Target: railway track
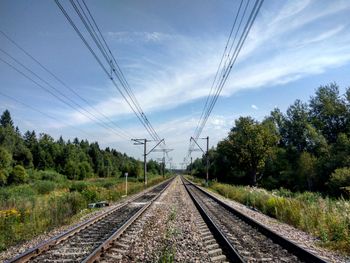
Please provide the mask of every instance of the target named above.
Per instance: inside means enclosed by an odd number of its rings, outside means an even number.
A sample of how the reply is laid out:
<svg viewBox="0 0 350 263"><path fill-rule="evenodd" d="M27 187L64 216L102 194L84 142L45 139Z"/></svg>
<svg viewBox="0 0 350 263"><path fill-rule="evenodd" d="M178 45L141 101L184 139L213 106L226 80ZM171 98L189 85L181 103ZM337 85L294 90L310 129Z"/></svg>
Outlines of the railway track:
<svg viewBox="0 0 350 263"><path fill-rule="evenodd" d="M326 263L326 261L320 258L274 232L253 219L245 215L218 199L216 197L187 180L183 178L182 179L189 194L215 238L224 252L228 260L232 262L284 262L288 263L295 262L303 262Z"/></svg>
<svg viewBox="0 0 350 263"><path fill-rule="evenodd" d="M7 263L20 262L93 262L98 257L101 252L107 248L114 239L119 235L139 217L160 195L171 183L172 179L170 179L152 188L145 193L139 194L126 202L114 208L99 216L84 222L60 235L53 238L23 253L8 261Z"/></svg>

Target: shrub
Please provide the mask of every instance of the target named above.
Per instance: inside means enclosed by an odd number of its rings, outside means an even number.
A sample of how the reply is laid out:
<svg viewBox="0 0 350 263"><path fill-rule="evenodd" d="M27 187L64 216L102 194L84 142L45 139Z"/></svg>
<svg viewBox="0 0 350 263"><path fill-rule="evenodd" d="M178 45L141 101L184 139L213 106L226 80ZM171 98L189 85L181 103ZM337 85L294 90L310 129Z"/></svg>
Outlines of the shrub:
<svg viewBox="0 0 350 263"><path fill-rule="evenodd" d="M96 178L85 181L70 182L66 180L71 185L66 189L59 190L57 189L60 184L50 180L39 180L34 178L35 182L30 184L13 185L4 187L0 187L0 251L5 249L11 245L30 239L35 236L58 226L68 223L82 215L83 215L88 203L96 201L107 200L114 201L120 199L125 192L125 187L124 180L113 178ZM128 186L128 193L131 194L144 189L143 183L134 182L130 182ZM47 179L56 179L55 174L49 171L45 171L40 174ZM162 177L154 177L149 180L148 186L151 186L163 180ZM46 177L47 173L54 176L50 176ZM46 195L38 194L39 193L47 193ZM7 216L1 216L6 214Z"/></svg>
<svg viewBox="0 0 350 263"><path fill-rule="evenodd" d="M329 186L332 193L336 195L340 195L341 191L340 191L342 187L346 187L350 186L350 168L346 168L340 168L335 170L332 174L329 181Z"/></svg>
<svg viewBox="0 0 350 263"><path fill-rule="evenodd" d="M78 179L79 175L79 171L78 167L75 162L70 160L70 161L67 162L65 166L65 175L66 175L68 179L74 180Z"/></svg>
<svg viewBox="0 0 350 263"><path fill-rule="evenodd" d="M11 173L10 174L9 179L9 183L19 184L24 183L28 181L28 176L24 167L20 165L16 165L13 169Z"/></svg>
<svg viewBox="0 0 350 263"><path fill-rule="evenodd" d="M350 202L343 199L335 200L328 198L324 198L318 193L305 192L303 193L292 193L288 190L282 189L269 192L263 189L231 185L226 184L214 183L210 188L222 195L226 197L247 205L254 207L266 214L286 223L290 224L297 228L301 229L318 237L322 240L324 245L350 253ZM340 171L336 171L334 178L343 178L344 170ZM344 172L347 176L347 171Z"/></svg>
<svg viewBox="0 0 350 263"><path fill-rule="evenodd" d="M8 175L7 171L5 170L0 169L0 186L4 186L6 184Z"/></svg>
<svg viewBox="0 0 350 263"><path fill-rule="evenodd" d="M38 179L51 181L56 182L61 182L66 181L66 180L65 176L61 174L56 172L57 171L46 170L44 171L39 171L38 173L39 177Z"/></svg>
<svg viewBox="0 0 350 263"><path fill-rule="evenodd" d="M33 185L35 190L39 193L37 194L47 194L55 190L56 188L56 184L54 182L50 181L36 181Z"/></svg>
<svg viewBox="0 0 350 263"><path fill-rule="evenodd" d="M5 148L1 147L0 148L0 169L4 169L5 170L10 168L12 160L12 156L11 155Z"/></svg>
<svg viewBox="0 0 350 263"><path fill-rule="evenodd" d="M87 188L89 184L87 182L79 181L77 182L73 182L69 188L69 191L74 192L74 191L81 192L86 189L87 189Z"/></svg>
<svg viewBox="0 0 350 263"><path fill-rule="evenodd" d="M81 193L88 202L93 202L98 201L98 199L99 193L100 193L104 192L102 188L94 186L88 186L87 188L81 191Z"/></svg>
<svg viewBox="0 0 350 263"><path fill-rule="evenodd" d="M79 172L78 179L80 180L84 180L82 179L88 178L93 176L93 171L89 163L85 161L80 163L79 162L78 168Z"/></svg>

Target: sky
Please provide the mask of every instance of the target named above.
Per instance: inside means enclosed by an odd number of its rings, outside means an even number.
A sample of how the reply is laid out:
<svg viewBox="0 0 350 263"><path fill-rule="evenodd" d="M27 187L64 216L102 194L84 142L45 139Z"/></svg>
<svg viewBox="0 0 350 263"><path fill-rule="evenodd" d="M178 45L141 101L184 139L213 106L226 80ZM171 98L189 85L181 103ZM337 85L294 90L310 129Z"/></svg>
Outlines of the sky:
<svg viewBox="0 0 350 263"><path fill-rule="evenodd" d="M101 147L111 147L142 160L143 147L132 144L131 138L151 138L60 11L54 1L40 0L0 0L0 30L7 35L64 82L64 86L43 70L0 33L0 112L9 109L15 123L23 133L27 130L34 130L38 133L45 132L57 139L61 135L66 139L80 138L98 142ZM178 167L187 154L190 138L194 133L213 80L238 8L239 1L225 0L179 0L175 1L161 0L145 1L141 0L99 1L85 0L140 105L160 137L165 139L167 147L175 150L170 153L174 165ZM343 93L350 84L350 21L348 17L350 10L350 1L303 0L289 1L270 0L264 2L214 109L202 133L203 137L210 136L210 147L215 147L218 141L225 138L239 116L251 116L260 121L276 107L284 111L297 99L307 102L320 85L336 82ZM47 91L47 82L66 96L88 110L96 109L121 129L124 135L103 127L85 116L78 110L67 106ZM12 56L38 75L42 80L35 79L43 88L38 86L9 66L4 61L24 70L6 54ZM69 1L61 0L62 5L74 16ZM156 159L162 157L162 153L150 153L149 158ZM199 152L194 152L193 157L201 156ZM150 148L155 142L149 142ZM205 140L201 142L205 148Z"/></svg>

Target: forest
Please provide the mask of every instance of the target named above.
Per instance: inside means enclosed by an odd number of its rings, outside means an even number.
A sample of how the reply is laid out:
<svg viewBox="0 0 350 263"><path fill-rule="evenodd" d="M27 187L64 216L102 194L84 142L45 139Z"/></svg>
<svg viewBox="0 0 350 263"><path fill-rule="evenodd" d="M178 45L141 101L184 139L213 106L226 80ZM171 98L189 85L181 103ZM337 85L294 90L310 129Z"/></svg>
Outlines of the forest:
<svg viewBox="0 0 350 263"><path fill-rule="evenodd" d="M282 187L294 191L315 191L334 196L350 197L350 88L347 88L345 94L340 94L339 87L335 82L316 88L315 93L307 103L297 100L287 108L286 113L281 112L278 108L273 109L270 114L260 121L248 116L238 118L226 137L215 146L209 150L208 157L210 162L209 171L209 177L220 182L242 185L258 186L268 189L278 189ZM192 165L186 168L195 176L204 177L205 173L206 155L194 161Z"/></svg>
<svg viewBox="0 0 350 263"><path fill-rule="evenodd" d="M51 170L64 175L71 180L82 180L93 177L119 177L126 172L132 177L142 176L143 168L142 162L135 159L110 148L101 149L97 142L90 143L86 140L80 140L76 138L72 141L66 141L61 137L57 140L45 133L36 134L35 131L27 131L22 135L18 127L15 127L9 111L5 110L1 116L0 121L0 185L6 185L26 183L28 180L27 170ZM147 164L148 172L152 174L160 174L161 167L156 161L150 160Z"/></svg>
<svg viewBox="0 0 350 263"><path fill-rule="evenodd" d="M10 246L29 239L62 225L73 223L81 217L91 212L88 208L89 203L103 200L111 202L120 200L125 194L125 179L120 177L127 171L129 175L128 184L128 194L138 193L147 187L143 184L143 167L142 162L110 148L101 149L97 142L90 143L86 140L80 140L76 138L72 141L66 141L61 137L57 140L45 133L37 134L33 131L27 131L22 135L19 129L14 124L10 112L5 109L0 118L0 251L4 250ZM148 174L148 187L166 179L160 175L161 167L156 161L152 160L147 162Z"/></svg>

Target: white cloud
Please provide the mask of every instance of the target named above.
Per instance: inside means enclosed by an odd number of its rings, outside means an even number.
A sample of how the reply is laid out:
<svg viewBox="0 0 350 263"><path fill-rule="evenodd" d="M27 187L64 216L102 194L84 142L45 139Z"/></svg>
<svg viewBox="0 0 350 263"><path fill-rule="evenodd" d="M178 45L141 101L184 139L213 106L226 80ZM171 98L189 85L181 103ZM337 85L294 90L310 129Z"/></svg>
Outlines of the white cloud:
<svg viewBox="0 0 350 263"><path fill-rule="evenodd" d="M107 36L111 39L121 43L142 42L155 42L159 43L165 41L170 40L175 37L173 35L160 32L131 32L124 31L120 32L107 32Z"/></svg>
<svg viewBox="0 0 350 263"><path fill-rule="evenodd" d="M255 110L258 110L258 107L256 105L252 104L251 107L252 108Z"/></svg>
<svg viewBox="0 0 350 263"><path fill-rule="evenodd" d="M295 1L283 2L283 6L278 9L263 9L254 26L223 90L220 96L229 96L241 90L262 88L266 86L285 84L310 75L320 74L329 69L338 67L350 62L350 31L346 15L341 16L338 14L350 8L350 1L333 2L312 0L306 1ZM126 66L131 73L133 68L137 68L132 75L128 73L127 77L137 98L146 114L174 108L197 99L206 97L210 89L227 36L223 35L212 38L199 38L155 32L110 32L109 37L121 41L130 42L134 41L163 43L163 49L155 54L148 54L141 58L132 60ZM185 116L184 118L170 121L154 127L165 137L169 135L175 146L184 150L187 138L192 135L193 131L197 124L197 118ZM116 95L102 101L95 106L100 109L108 116L116 117L133 114L120 95ZM232 123L233 118L229 121L225 118L211 116L204 132L211 133L213 137L225 136ZM71 113L70 121L79 124L91 122L78 112ZM113 136L103 138L106 142L113 141ZM259 108L255 105L250 105L254 110ZM196 109L198 113L202 109Z"/></svg>
<svg viewBox="0 0 350 263"><path fill-rule="evenodd" d="M273 14L268 11L268 15L260 16L256 22L226 85L220 96L229 96L243 89L251 89L274 85L284 84L301 78L308 75L319 74L330 68L338 67L350 61L350 30L343 24L333 23L329 16L336 15L345 8L350 8L350 2L339 1L337 4L324 2L318 6L316 1L299 1L295 2L286 2L284 6ZM222 36L215 39L201 39L155 32L109 32L110 36L119 39L124 39L143 41L161 41L172 38L167 44L167 50L157 57L145 57L139 72L129 76L129 80L142 107L146 113L173 108L178 106L206 96L209 91L226 38ZM107 116L118 116L132 113L129 107L118 94L97 104L96 108L102 109ZM72 120L77 124L91 121L76 111L72 116ZM324 27L308 28L309 24L314 21L322 21L328 25L326 31L321 31ZM271 17L275 17L271 22Z"/></svg>

